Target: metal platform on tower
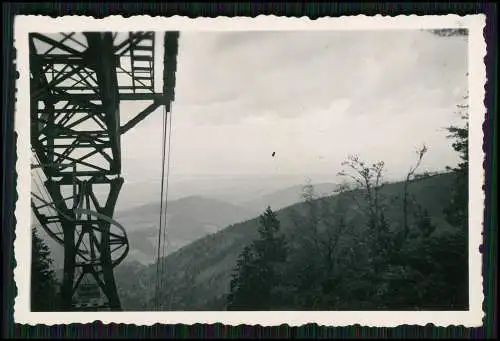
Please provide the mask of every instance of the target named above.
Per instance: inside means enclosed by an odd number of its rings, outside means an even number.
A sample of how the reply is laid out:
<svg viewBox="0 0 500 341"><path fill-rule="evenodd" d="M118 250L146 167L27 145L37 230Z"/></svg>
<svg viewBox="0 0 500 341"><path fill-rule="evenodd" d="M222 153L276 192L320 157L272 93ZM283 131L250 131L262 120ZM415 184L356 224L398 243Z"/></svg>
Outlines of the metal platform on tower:
<svg viewBox="0 0 500 341"><path fill-rule="evenodd" d="M113 219L115 205L124 180L121 176L121 135L132 129L147 116L163 106L165 114L169 113L174 94L179 32L137 32L123 33L101 32L83 32L85 33L30 34L31 145L33 154L32 171L43 182L38 192L33 190L31 204L34 217L51 237L64 247L64 270L61 289L62 310L122 310L112 270L126 257L129 247L126 229ZM125 122L120 112L120 104L125 101L144 101L146 107ZM163 48L157 48L158 39Z"/></svg>

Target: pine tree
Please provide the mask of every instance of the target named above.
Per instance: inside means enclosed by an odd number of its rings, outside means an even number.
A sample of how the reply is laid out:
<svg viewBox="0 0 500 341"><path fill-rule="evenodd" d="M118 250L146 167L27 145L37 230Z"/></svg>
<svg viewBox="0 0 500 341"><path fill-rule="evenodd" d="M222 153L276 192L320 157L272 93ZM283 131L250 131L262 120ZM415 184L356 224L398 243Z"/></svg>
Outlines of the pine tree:
<svg viewBox="0 0 500 341"><path fill-rule="evenodd" d="M462 230L466 230L468 225L468 132L469 128L468 117L468 113L466 112L461 114L462 118L465 122L464 127L452 126L448 128L450 135L447 137L454 139L452 146L455 151L459 154L460 160L459 164L451 169L457 176L455 192L451 201L445 212L448 220L452 225L457 227ZM467 110L467 105L459 105L460 110Z"/></svg>
<svg viewBox="0 0 500 341"><path fill-rule="evenodd" d="M52 260L50 257L50 251L48 247L38 235L36 229L32 227L32 251L31 274L31 311L53 311L57 309L58 296L56 287L57 283L54 272L52 268Z"/></svg>
<svg viewBox="0 0 500 341"><path fill-rule="evenodd" d="M468 307L468 197L468 133L469 127L468 118L467 105L458 105L459 109L462 110L461 116L465 123L462 127L452 126L447 129L450 133L449 137L454 139L452 146L455 151L459 153L460 161L458 165L451 169L457 175L455 190L451 201L445 211L446 217L449 223L457 229L457 233L449 236L449 241L446 248L455 253L454 262L450 263L444 258L442 273L450 285L450 294L452 298L452 304L461 308ZM465 95L465 99L469 98Z"/></svg>
<svg viewBox="0 0 500 341"><path fill-rule="evenodd" d="M261 217L260 215L260 225L258 231L261 239L254 241L254 248L257 254L258 259L269 265L278 262L283 262L286 258L286 252L284 236L279 234L280 230L280 223L274 211L273 212L269 206Z"/></svg>
<svg viewBox="0 0 500 341"><path fill-rule="evenodd" d="M254 273L253 272L253 258L252 249L250 246L246 246L239 255L235 269L233 270L232 277L230 284L230 292L227 298L227 310L246 310L246 308L251 308L254 297L254 292L252 286Z"/></svg>
<svg viewBox="0 0 500 341"><path fill-rule="evenodd" d="M275 292L275 288L279 287L280 279L279 265L283 263L286 259L286 243L283 236L278 235L280 228L280 223L275 214L269 206L260 218L260 225L258 230L260 238L256 240L250 245L244 248L240 254L234 271L230 285L230 293L227 298L227 310L266 310L271 309L275 306L280 304L280 297Z"/></svg>

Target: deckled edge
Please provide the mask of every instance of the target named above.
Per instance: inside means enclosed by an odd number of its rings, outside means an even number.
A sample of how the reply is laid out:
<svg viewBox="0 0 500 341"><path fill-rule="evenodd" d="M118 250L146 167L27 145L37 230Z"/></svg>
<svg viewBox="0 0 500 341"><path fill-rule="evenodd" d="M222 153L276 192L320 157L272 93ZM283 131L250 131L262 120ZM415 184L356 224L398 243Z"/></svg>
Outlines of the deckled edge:
<svg viewBox="0 0 500 341"><path fill-rule="evenodd" d="M336 17L325 17L314 19L305 16L301 17L292 17L268 15L260 15L253 18L243 17L228 17L220 16L212 18L208 17L200 17L193 19L188 17L176 16L168 17L143 15L145 16L111 16L101 19L97 19L91 16L71 16L55 17L37 15L35 16L22 16L16 17L14 33L14 46L19 45L19 41L15 41L20 27L19 23L18 18L31 18L35 17L44 21L51 22L58 27L51 32L66 31L80 31L86 28L80 26L78 30L73 29L65 30L59 29L64 25L72 25L74 21L84 19L91 23L90 31L120 31L109 27L112 25L126 25L126 31L133 30L146 30L155 30L148 27L158 25L162 20L162 25L161 30L178 30L178 25L188 25L182 31L196 30L200 30L199 26L204 26L202 30L217 30L217 26L224 26L233 25L230 30L248 30L249 28L244 25L252 24L251 30L267 30L278 29L283 30L283 27L277 27L272 24L277 24L281 25L285 22L290 26L288 30L308 29L303 24L312 25L316 30L323 29L354 30L365 29L392 29L386 26L395 22L393 21L424 20L428 20L428 24L426 28L441 28L464 27L459 24L469 17L475 17L482 20L483 38L482 42L480 46L483 52L483 69L480 70L484 80L483 90L486 86L486 78L484 61L486 57L486 44L484 40L484 30L486 25L485 18L486 16L482 14L461 16L452 14L444 15L427 15L423 16L413 15L400 15L396 16L384 15L378 15L371 16L359 15ZM46 321L46 318L54 318L53 321L62 321L56 317L66 317L61 320L67 320L68 314L77 317L83 316L67 323L70 324L92 323L97 321L102 323L113 324L133 324L137 326L153 326L160 323L178 324L182 323L187 324L196 323L194 324L222 323L226 325L236 326L245 324L249 326L248 322L215 321L211 319L200 322L188 319L184 321L163 319L145 322L138 324L127 318L125 322L121 317L126 315L135 314L145 316L144 312L98 313L106 318L95 320L95 313L32 313L28 311L16 311L16 306L20 303L25 303L19 296L20 292L26 292L25 288L30 283L23 283L20 287L25 290L19 290L18 280L20 277L29 278L29 274L24 276L20 276L20 264L29 266L30 256L27 263L25 258L21 262L17 262L17 257L15 257L16 267L14 270L15 284L18 289L18 295L15 300L14 309L14 318L21 313L21 320L14 322L35 325L42 325L39 321L43 321L43 325L61 325L66 323ZM26 152L29 156L29 128L27 133L20 128L26 123L26 118L23 117L19 118L16 114L14 122L15 133L18 137L16 143L17 150L16 171L17 180L16 187L18 196L18 200L15 204L15 211L14 218L16 222L16 226L21 222L26 222L26 215L30 219L29 205L21 205L28 199L21 193L29 193L26 189L26 185L23 185L23 180L30 180L29 167L23 168L22 157ZM410 321L398 323L397 322L389 323L366 323L362 324L353 321L334 325L337 326L344 326L361 325L371 327L394 327L404 325L417 325L421 326L430 325L434 325L438 327L456 326L458 324L435 324L427 322L417 323L413 323ZM25 252L21 246L23 241L30 240L30 234L18 236L14 230L14 248L15 256L20 252L24 254L30 254L30 252ZM316 324L320 326L332 326L329 324L323 324L315 322L293 323L280 322L273 324L262 323L262 320L251 325L260 326L272 326L285 324L291 326L301 326L311 324ZM17 97L23 98L18 89L22 80L22 66L28 66L30 63L16 62L16 70L20 76L16 81L16 87L15 92ZM339 26L339 21L347 21L348 24L354 23L355 20L366 20L361 27L347 27L346 22ZM185 314L188 312L167 312L161 313L151 312L147 312L147 315L160 315L167 316L173 314ZM29 59L27 55L21 55L18 48L17 61ZM468 327L477 327L481 325L474 322L460 325ZM334 312L342 314L349 313L357 315L362 315L369 312ZM481 242L476 249L470 237L469 248L477 251ZM481 289L482 298L481 303L482 320L484 316L484 311L482 308L482 303L484 299L484 294ZM21 142L28 142L23 154L23 148L19 148ZM16 113L23 104L18 100L16 103ZM484 212L484 190L482 190L481 195ZM382 315L386 315L386 312L370 312L373 314ZM481 105L484 114L486 112L486 108L482 100ZM23 214L23 207L28 209L28 214ZM277 314L283 315L287 315L287 312L277 312ZM484 223L482 215L481 218L481 224L484 230ZM269 25L266 27L256 27L253 25ZM209 314L220 314L220 312L205 312ZM147 24L143 23L136 23L140 20L145 20ZM191 312L190 314L202 315L198 312ZM40 317L46 317L43 319L36 319L36 314ZM384 27L373 27L376 23ZM27 96L27 105L29 109L29 96ZM323 314L332 312L313 312ZM29 115L28 114L27 125L29 127ZM486 158L483 151L483 163ZM448 22L443 26L443 20ZM483 185L484 183L484 168L483 170ZM312 312L302 312L309 315ZM445 312L452 315L455 312ZM34 27L43 27L41 24ZM419 28L417 24L414 28L415 29ZM165 26L165 20L169 21ZM469 54L470 52L470 42L469 40ZM484 287L481 280L481 288ZM264 312L258 312L260 316ZM400 316L402 312L396 312ZM27 41L22 44L28 45ZM112 317L121 316L117 319ZM229 30L227 27L222 30ZM25 313L32 316L25 316ZM468 86L471 90L473 86ZM238 313L240 316L245 314ZM204 314L206 317L211 315ZM48 32L46 29L42 32ZM387 21L391 21L388 25ZM28 173L28 177L24 176ZM24 300L29 300L29 297ZM381 23L380 20L385 21ZM455 20L454 24L451 22ZM461 314L464 312L457 312Z"/></svg>

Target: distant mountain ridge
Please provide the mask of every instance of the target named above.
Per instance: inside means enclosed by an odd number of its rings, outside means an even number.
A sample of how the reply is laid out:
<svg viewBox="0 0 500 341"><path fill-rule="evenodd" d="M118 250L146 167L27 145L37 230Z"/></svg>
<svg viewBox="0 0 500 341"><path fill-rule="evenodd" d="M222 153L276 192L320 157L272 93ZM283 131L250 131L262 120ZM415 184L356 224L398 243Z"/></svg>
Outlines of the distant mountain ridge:
<svg viewBox="0 0 500 341"><path fill-rule="evenodd" d="M214 199L197 196L190 196L168 202L166 206L167 218L167 253L169 254L190 243L208 234L213 233L226 226L252 217L255 213L238 206ZM155 261L160 215L160 203L152 203L140 206L133 209L116 213L115 218L127 229L130 246L130 253L125 262L137 261L145 265Z"/></svg>
<svg viewBox="0 0 500 341"><path fill-rule="evenodd" d="M266 194L258 198L243 203L240 205L260 213L269 205L273 210L279 210L283 208L299 202L303 199L301 196L303 191L304 185L296 185ZM337 185L333 183L311 183L314 187L315 193L318 198L332 195L337 187Z"/></svg>
<svg viewBox="0 0 500 341"><path fill-rule="evenodd" d="M192 195L169 201L166 207L168 219L167 224L167 255L172 253L200 238L216 232L232 224L239 223L258 216L269 204L275 211L301 201L301 196L303 185L297 185L264 194L257 198L243 203L236 204L227 202L223 200L199 195ZM129 263L137 262L144 265L150 264L155 261L160 211L160 202L145 204L128 209L115 212L114 219L122 224L127 231L130 245L129 253L124 262ZM42 231L41 235L50 247L55 266L59 268L63 268L63 248ZM320 197L330 195L335 188L335 184L329 183L314 184L316 191Z"/></svg>
<svg viewBox="0 0 500 341"><path fill-rule="evenodd" d="M222 221L237 219L242 215L249 214L253 214L253 212L247 212L243 207L236 205L217 199L193 195L170 201L162 208L170 215L184 215L189 216L196 215L200 215L200 219L206 222L210 222L217 223L220 219L218 214L214 214L219 210L222 210L229 215L229 218L226 217L222 218ZM114 216L116 220L132 223L135 219L139 220L141 216L157 215L158 219L155 223L158 224L160 211L160 202L155 202L142 205L127 210L117 211ZM128 226L123 225L129 230L136 230L139 226L132 224Z"/></svg>
<svg viewBox="0 0 500 341"><path fill-rule="evenodd" d="M238 254L251 240L257 236L258 217L250 220L232 225L214 234L208 235L183 247L166 258L166 264L167 271L165 279L168 284L168 296L171 297L169 304L172 310L224 310L225 295L228 291L231 272L235 265ZM429 213L434 224L438 225L437 235L450 229L444 217L443 205L449 201L455 179L453 174L442 174L413 181L410 191ZM127 272L125 264L117 274L117 281L120 294L125 310L151 310L151 296L154 291L150 283L155 283L155 266L145 267L141 270L134 266L136 274L133 278L119 275ZM404 184L400 182L385 185L381 192L387 197L391 205L386 218L396 223L400 216L401 200L394 200L401 192ZM290 212L295 211L301 211L305 209L303 203L298 203L278 211L277 214L285 234L292 240L301 236L294 230ZM351 222L359 221L359 213L353 204L347 213ZM330 205L335 205L338 195L317 199ZM140 292L135 291L137 287L141 288Z"/></svg>
<svg viewBox="0 0 500 341"><path fill-rule="evenodd" d="M167 207L167 254L174 252L180 248L208 234L213 233L231 224L245 220L255 216L256 212L247 210L242 207L218 200L199 196L188 196L180 199L169 201ZM137 262L143 264L149 264L155 261L156 254L160 213L160 203L149 203L130 209L116 212L113 218L117 221L126 229L130 246L129 253L123 262L130 263ZM50 249L55 268L64 268L64 250L62 246L54 241L40 226L38 229L40 236L46 242Z"/></svg>
<svg viewBox="0 0 500 341"><path fill-rule="evenodd" d="M242 222L258 215L268 206L276 210L292 205L301 201L301 196L303 185L297 185L263 195L259 198L240 204L232 204L219 199L193 195L170 201L166 208L168 217L167 226L167 254L171 254L186 245L209 234L214 233L229 225ZM124 211L116 212L115 217L127 230L131 247L129 255L125 261L129 262L136 261L143 264L154 263L158 234L160 203L150 203ZM333 183L314 184L315 190L319 197L331 195L336 187Z"/></svg>

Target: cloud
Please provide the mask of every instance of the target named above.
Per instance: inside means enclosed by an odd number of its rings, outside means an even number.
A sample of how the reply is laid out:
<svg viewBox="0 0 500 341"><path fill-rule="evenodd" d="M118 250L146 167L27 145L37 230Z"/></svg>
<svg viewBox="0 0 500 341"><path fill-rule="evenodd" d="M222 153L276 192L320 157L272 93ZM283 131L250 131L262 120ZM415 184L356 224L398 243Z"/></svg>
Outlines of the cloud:
<svg viewBox="0 0 500 341"><path fill-rule="evenodd" d="M459 38L445 39L426 32L416 31L374 32L325 32L182 33L180 57L177 88L177 105L189 111L198 120L215 124L237 121L248 116L266 114L270 109L279 116L290 117L301 115L304 111L327 106L332 99L349 97L353 102L351 114L365 114L381 103L391 103L395 110L400 109L405 105L419 105L426 103L448 104L454 88L458 84L465 86L465 75L467 62L466 45ZM400 101L401 96L407 100Z"/></svg>
<svg viewBox="0 0 500 341"><path fill-rule="evenodd" d="M467 87L467 41L460 37L439 37L428 32L409 30L405 31L240 32L236 33L198 32L181 32L175 103L173 107L172 177L190 174L295 174L336 173L341 162L349 153L357 153L371 160L384 160L395 177L404 173L414 160L413 150L424 141L431 147L422 167L437 169L456 162L456 156L450 146L443 128L458 118L453 111ZM124 170L129 181L158 177L161 148L161 114L154 113L124 137ZM275 159L269 156L276 151Z"/></svg>

